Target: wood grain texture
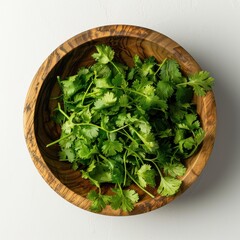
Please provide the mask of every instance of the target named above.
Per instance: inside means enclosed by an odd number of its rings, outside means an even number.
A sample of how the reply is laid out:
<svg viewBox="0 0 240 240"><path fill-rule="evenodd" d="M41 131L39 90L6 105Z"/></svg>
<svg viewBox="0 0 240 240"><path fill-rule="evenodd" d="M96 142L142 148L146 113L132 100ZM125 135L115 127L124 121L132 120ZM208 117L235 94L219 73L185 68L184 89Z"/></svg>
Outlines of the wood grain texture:
<svg viewBox="0 0 240 240"><path fill-rule="evenodd" d="M117 60L129 65L133 65L132 58L137 53L142 59L153 55L159 62L166 58L174 58L179 62L182 71L186 74L191 74L201 70L199 65L184 49L171 39L159 33L152 30L135 26L121 25L112 25L97 28L86 31L70 39L57 48L44 62L36 74L29 89L26 99L24 111L24 129L26 142L33 161L36 167L46 182L63 198L81 208L88 210L90 203L86 198L88 191L95 188L87 180L82 179L79 171L73 171L70 164L58 161L58 146L53 146L46 149L45 145L59 137L59 130L50 117L51 113L56 105L56 101L50 99L60 93L55 76L60 76L63 78L76 73L80 66L89 66L94 62L91 56L95 49L95 45L102 43L110 45L116 53ZM130 186L138 192L141 200L135 205L135 209L129 213L123 212L119 210L113 210L108 206L100 214L113 215L130 215L144 213L158 208L170 202L187 189L198 177L205 166L212 150L215 138L216 124L216 107L213 92L209 92L205 97L195 97L194 100L197 105L197 110L200 116L202 125L206 133L206 136L198 152L193 156L186 160L187 172L182 178L183 182L180 192L176 195L171 197L162 197L158 195L154 189L147 189L156 196L153 200L134 185ZM103 192L109 193L109 186L105 185Z"/></svg>

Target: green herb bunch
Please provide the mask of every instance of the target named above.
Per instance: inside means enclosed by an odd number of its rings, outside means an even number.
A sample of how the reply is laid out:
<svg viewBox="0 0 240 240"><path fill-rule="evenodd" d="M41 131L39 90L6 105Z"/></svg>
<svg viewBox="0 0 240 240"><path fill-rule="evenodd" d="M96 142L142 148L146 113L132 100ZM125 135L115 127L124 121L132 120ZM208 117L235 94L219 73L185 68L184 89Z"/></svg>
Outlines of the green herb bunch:
<svg viewBox="0 0 240 240"><path fill-rule="evenodd" d="M194 154L204 138L204 132L200 125L199 117L196 112L195 106L192 101L194 93L199 96L204 96L212 87L214 80L205 70L188 77L183 75L180 70L178 63L172 59L166 59L158 64L153 56L141 61L138 55L133 57L134 67L129 67L114 60L114 52L110 46L102 45L96 45L97 52L91 56L97 61L92 66L81 68L78 73L63 80L58 78L59 85L62 91L62 99L54 113L54 119L61 127L61 135L59 139L49 144L48 147L59 142L61 150L59 154L61 161L70 161L74 170L80 170L83 178L88 180L97 187L97 191L91 190L86 197L92 201L90 211L99 212L109 204L113 209L120 209L124 211L132 211L135 203L139 201L139 195L135 190L125 188L134 183L143 191L154 198L149 189L157 187L157 193L163 196L170 196L177 193L181 185L179 177L184 175L186 171L183 160ZM101 189L103 183L112 183L111 195L102 194Z"/></svg>

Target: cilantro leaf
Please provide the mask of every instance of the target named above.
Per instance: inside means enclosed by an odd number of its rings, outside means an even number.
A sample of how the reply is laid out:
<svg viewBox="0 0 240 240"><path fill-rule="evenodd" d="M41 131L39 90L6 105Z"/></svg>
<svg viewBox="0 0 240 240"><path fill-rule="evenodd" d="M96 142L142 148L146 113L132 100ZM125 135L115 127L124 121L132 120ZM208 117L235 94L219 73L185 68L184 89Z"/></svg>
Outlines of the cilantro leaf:
<svg viewBox="0 0 240 240"><path fill-rule="evenodd" d="M195 138L194 139L197 145L201 144L201 143L203 140L205 136L205 133L203 129L201 128L199 128L195 133Z"/></svg>
<svg viewBox="0 0 240 240"><path fill-rule="evenodd" d="M102 100L106 105L110 105L115 103L117 99L114 95L114 93L110 92L109 92L105 93L105 94L102 99Z"/></svg>
<svg viewBox="0 0 240 240"><path fill-rule="evenodd" d="M124 126L126 119L127 121L127 117L126 113L120 113L117 117L116 121L116 125L119 127L120 127Z"/></svg>
<svg viewBox="0 0 240 240"><path fill-rule="evenodd" d="M156 174L154 169L151 169L151 166L148 164L143 164L139 170L137 172L138 180L140 185L145 188L148 185L152 187L154 187L156 183L155 182L155 176Z"/></svg>
<svg viewBox="0 0 240 240"><path fill-rule="evenodd" d="M142 66L142 62L139 56L138 55L134 55L133 59L134 63L135 66L140 68Z"/></svg>
<svg viewBox="0 0 240 240"><path fill-rule="evenodd" d="M109 84L109 82L110 78L112 74L112 72L109 66L101 63L97 62L90 68L91 70L94 74L95 75L94 82L95 83L97 88L102 88L111 86ZM105 80L106 86L102 86L101 83L102 81L102 84Z"/></svg>
<svg viewBox="0 0 240 240"><path fill-rule="evenodd" d="M112 169L112 183L121 184L123 183L124 179L124 171L122 163L116 162L114 161L113 167L114 166Z"/></svg>
<svg viewBox="0 0 240 240"><path fill-rule="evenodd" d="M100 185L98 181L92 178L88 172L83 170L81 170L82 177L83 179L87 179L90 180L91 183L97 187L100 188Z"/></svg>
<svg viewBox="0 0 240 240"><path fill-rule="evenodd" d="M141 68L139 68L140 75L145 76L149 75L147 74L151 74L153 73L153 69L156 64L155 59L154 57L150 57L146 59L145 59L143 64L142 64Z"/></svg>
<svg viewBox="0 0 240 240"><path fill-rule="evenodd" d="M170 177L166 176L168 177L161 177L161 181L159 186L157 192L163 196L170 196L174 195L178 191L180 187L182 182L176 178Z"/></svg>
<svg viewBox="0 0 240 240"><path fill-rule="evenodd" d="M93 155L98 153L98 149L96 145L93 145L89 146L88 143L86 139L85 140L77 138L74 142L75 152L76 150L76 155L78 158L79 159L90 159Z"/></svg>
<svg viewBox="0 0 240 240"><path fill-rule="evenodd" d="M133 80L134 76L136 72L136 69L135 68L131 68L128 73L127 78L127 80Z"/></svg>
<svg viewBox="0 0 240 240"><path fill-rule="evenodd" d="M64 95L66 99L68 99L73 95L80 89L81 89L81 86L79 85L79 81L75 80L77 79L77 75L75 75L70 77L69 76L68 80L65 80L61 82Z"/></svg>
<svg viewBox="0 0 240 240"><path fill-rule="evenodd" d="M175 133L174 142L176 144L177 144L183 139L185 139L185 135L186 133L184 132L187 132L183 129L178 129L180 128L176 129Z"/></svg>
<svg viewBox="0 0 240 240"><path fill-rule="evenodd" d="M124 80L124 78L123 74L119 73L116 73L118 74L112 79L112 83L113 85L119 87L117 86L121 86Z"/></svg>
<svg viewBox="0 0 240 240"><path fill-rule="evenodd" d="M165 129L164 131L160 131L159 133L159 137L162 138L167 138L173 136L174 136L172 130L173 129L168 128L170 129Z"/></svg>
<svg viewBox="0 0 240 240"><path fill-rule="evenodd" d="M176 83L180 83L181 81L182 74L181 74L178 63L175 60L171 59L167 59L163 65L161 69L160 75L163 82L164 81L168 81Z"/></svg>
<svg viewBox="0 0 240 240"><path fill-rule="evenodd" d="M201 71L189 77L189 82L186 83L191 86L192 86L194 91L196 95L200 96L204 96L205 95L207 91L211 90L211 87L212 89L214 83L214 79L211 77L210 76L209 72L205 71Z"/></svg>
<svg viewBox="0 0 240 240"><path fill-rule="evenodd" d="M133 190L112 189L112 190L115 194L112 196L111 201L111 207L116 210L117 209L121 209L124 211L129 212L133 210L134 206L135 203L138 202L139 198L138 194Z"/></svg>
<svg viewBox="0 0 240 240"><path fill-rule="evenodd" d="M90 139L96 138L98 135L98 133L99 129L95 126L84 126L83 128L82 126L81 132L83 135L84 136Z"/></svg>
<svg viewBox="0 0 240 240"><path fill-rule="evenodd" d="M182 153L186 152L185 151L184 148L188 150L190 150L195 146L195 142L193 138L194 137L189 137L180 141L179 142L179 148Z"/></svg>
<svg viewBox="0 0 240 240"><path fill-rule="evenodd" d="M123 148L122 142L121 144L120 142L116 140L117 141L113 141L107 140L108 141L104 141L102 148L102 152L107 156L113 156L117 154L117 152L122 152Z"/></svg>
<svg viewBox="0 0 240 240"><path fill-rule="evenodd" d="M112 174L109 168L109 167L104 164L96 163L94 168L92 172L90 174L91 178L95 180L99 183L101 184L102 183L107 183L108 181L108 183L112 182Z"/></svg>
<svg viewBox="0 0 240 240"><path fill-rule="evenodd" d="M85 108L84 110L80 112L80 115L83 122L89 123L91 121L92 115L89 109L90 108Z"/></svg>
<svg viewBox="0 0 240 240"><path fill-rule="evenodd" d="M98 52L99 53L94 53L92 56L95 60L102 64L106 64L112 61L114 57L114 52L111 48L111 47L106 45L100 44L102 45L97 45L96 48Z"/></svg>
<svg viewBox="0 0 240 240"><path fill-rule="evenodd" d="M95 77L94 82L96 86L96 88L104 89L105 88L107 89L112 87L112 86L109 82L107 78L96 78ZM94 90L97 91L97 89Z"/></svg>
<svg viewBox="0 0 240 240"><path fill-rule="evenodd" d="M88 146L86 144L82 143L81 142L81 146L80 148L77 152L77 155L79 158L86 159L90 157L90 150Z"/></svg>
<svg viewBox="0 0 240 240"><path fill-rule="evenodd" d="M60 159L63 160L67 159L69 162L73 163L75 159L75 151L71 148L64 148L66 149L62 149L62 151L60 153Z"/></svg>
<svg viewBox="0 0 240 240"><path fill-rule="evenodd" d="M134 116L129 120L134 123L135 126L139 128L142 133L149 134L151 131L151 126L149 122L147 120L143 119L138 119L138 118Z"/></svg>
<svg viewBox="0 0 240 240"><path fill-rule="evenodd" d="M71 133L71 132L74 127L74 125L70 119L68 120L64 123L62 125L62 131L67 134Z"/></svg>
<svg viewBox="0 0 240 240"><path fill-rule="evenodd" d="M183 123L179 123L178 126L181 129L191 130L198 129L200 127L200 123L197 119L197 115L195 114L187 114L186 113L185 118L182 122Z"/></svg>
<svg viewBox="0 0 240 240"><path fill-rule="evenodd" d="M181 176L185 175L186 169L183 164L182 165L179 161L179 163L175 162L177 163L165 163L163 167L164 167L164 173L172 177Z"/></svg>
<svg viewBox="0 0 240 240"><path fill-rule="evenodd" d="M128 106L129 101L128 97L125 93L124 95L120 96L119 101L119 105L122 107L128 107L129 105Z"/></svg>
<svg viewBox="0 0 240 240"><path fill-rule="evenodd" d="M148 153L152 153L156 152L156 151L158 148L158 144L156 140L155 139L154 135L151 133L146 134L142 133L141 133L137 131L132 127L130 128L135 134L136 132L136 134L143 143L144 145L142 146L144 150Z"/></svg>
<svg viewBox="0 0 240 240"><path fill-rule="evenodd" d="M112 106L117 100L117 99L114 95L114 93L110 92L106 92L108 93L105 93L103 97L99 99L94 103L95 107L95 109L99 109L98 110L108 107Z"/></svg>
<svg viewBox="0 0 240 240"><path fill-rule="evenodd" d="M164 99L164 100L169 98L170 97L171 97L174 92L174 89L172 83L168 81L159 81L157 84L156 92L157 92L158 97L160 97L160 99Z"/></svg>
<svg viewBox="0 0 240 240"><path fill-rule="evenodd" d="M88 199L92 201L90 208L91 211L96 212L101 212L106 206L107 205L108 205L111 199L111 197L107 195L98 194L96 191L92 190L88 193L87 198Z"/></svg>

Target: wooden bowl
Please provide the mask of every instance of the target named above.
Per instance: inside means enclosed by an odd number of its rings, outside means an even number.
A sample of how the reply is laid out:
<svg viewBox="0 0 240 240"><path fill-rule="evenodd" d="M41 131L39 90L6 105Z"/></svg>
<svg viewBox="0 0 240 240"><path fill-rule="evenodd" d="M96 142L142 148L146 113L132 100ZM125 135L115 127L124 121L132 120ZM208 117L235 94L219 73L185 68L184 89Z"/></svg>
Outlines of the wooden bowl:
<svg viewBox="0 0 240 240"><path fill-rule="evenodd" d="M49 101L51 97L60 95L56 77L59 76L65 77L75 74L78 70L80 66L90 66L94 61L91 56L95 49L95 45L103 43L109 45L115 50L117 60L121 61L128 65L132 65L132 57L137 53L142 59L153 55L159 62L166 58L174 58L179 62L182 71L186 74L192 74L202 69L195 60L177 43L164 35L149 29L135 26L121 25L113 25L100 27L83 32L70 39L61 45L54 51L50 55L41 66L35 76L32 82L27 95L24 111L24 126L26 142L33 161L36 167L46 182L60 195L68 201L83 209L89 210L90 202L86 197L88 191L94 188L89 181L81 178L80 171L75 171L71 169L71 164L58 161L58 146L46 148L47 144L58 138L59 132L50 117L52 111L56 105L56 101ZM155 192L151 192L157 196L153 199L151 198L135 186L131 187L136 189L139 194L140 198L133 211L129 213L123 212L119 210L112 210L109 205L100 213L107 215L130 215L144 213L158 208L170 202L187 189L196 179L203 169L209 157L212 150L215 138L216 120L216 109L213 92L209 92L205 97L195 97L194 100L197 105L197 110L200 116L202 126L206 133L206 136L197 154L186 160L187 172L182 178L183 182L180 191L177 195L169 197L161 197ZM106 192L110 189L106 186L104 190Z"/></svg>

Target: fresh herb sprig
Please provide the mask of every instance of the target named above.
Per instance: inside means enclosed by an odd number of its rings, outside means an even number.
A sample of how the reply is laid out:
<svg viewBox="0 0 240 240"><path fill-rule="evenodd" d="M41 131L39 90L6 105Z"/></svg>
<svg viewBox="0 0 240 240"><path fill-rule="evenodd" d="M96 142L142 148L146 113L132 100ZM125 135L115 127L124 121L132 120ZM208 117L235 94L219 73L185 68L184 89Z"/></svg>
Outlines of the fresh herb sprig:
<svg viewBox="0 0 240 240"><path fill-rule="evenodd" d="M184 76L180 70L179 64L174 59L166 59L159 64L152 56L142 61L138 55L133 58L134 67L129 67L114 60L115 53L110 46L102 45L96 45L97 52L91 55L97 62L90 67L82 67L77 74L64 79L57 78L63 93L53 117L61 127L61 135L59 139L47 145L47 147L59 143L61 150L59 154L61 161L67 161L71 163L74 170L81 170L82 178L87 179L98 188L97 192L93 190L88 193L87 198L92 201L90 209L95 212L101 212L108 204L114 209L120 209L124 211L132 211L135 203L139 201L139 195L134 189L126 189L132 182L154 199L154 195L147 190L157 186L157 193L163 196L170 196L177 193L182 183L179 178L185 174L184 160L194 154L204 138L204 131L200 125L199 117L192 101L194 93L199 96L203 96L212 88L214 80L205 70L188 77ZM104 183L112 183L112 196L102 194L101 188ZM161 181L156 182L157 175Z"/></svg>

